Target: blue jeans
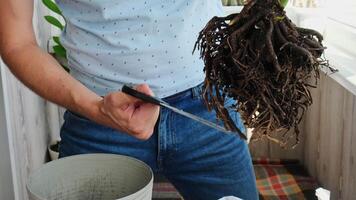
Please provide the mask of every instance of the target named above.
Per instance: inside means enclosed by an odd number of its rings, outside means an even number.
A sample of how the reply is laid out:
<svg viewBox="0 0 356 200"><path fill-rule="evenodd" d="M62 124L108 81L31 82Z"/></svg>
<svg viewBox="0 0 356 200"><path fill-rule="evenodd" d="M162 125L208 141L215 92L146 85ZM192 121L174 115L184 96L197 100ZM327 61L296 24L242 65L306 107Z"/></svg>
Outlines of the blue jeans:
<svg viewBox="0 0 356 200"><path fill-rule="evenodd" d="M139 140L129 135L98 124L67 110L64 115L65 121L61 129L60 157L88 153L111 153L131 156L141 160L148 164L154 172L164 175L178 190L185 200L216 200L224 196L235 196L247 200L257 200L258 196L252 163L247 144L236 134L228 134L220 132L166 109L162 107L155 131L151 138L146 141ZM172 105L216 123L215 112L208 112L201 96L201 85L163 99ZM241 129L245 130L238 113L230 110L230 114ZM232 99L227 101L226 107L233 103Z"/></svg>

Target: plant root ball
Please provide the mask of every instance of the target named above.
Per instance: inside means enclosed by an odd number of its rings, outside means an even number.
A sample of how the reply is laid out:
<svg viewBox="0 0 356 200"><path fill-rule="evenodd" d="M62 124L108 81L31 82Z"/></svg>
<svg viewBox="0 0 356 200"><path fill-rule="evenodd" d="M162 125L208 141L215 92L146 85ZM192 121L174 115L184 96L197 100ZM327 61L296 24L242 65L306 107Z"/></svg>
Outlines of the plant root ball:
<svg viewBox="0 0 356 200"><path fill-rule="evenodd" d="M229 116L224 104L226 96L236 99L234 107L241 115L246 127L254 129L254 139L267 138L278 143L282 146L286 146L289 139L295 135L297 145L299 132L298 126L306 110L312 103L312 98L309 89L316 86L318 81L321 67L326 67L333 70L322 56L325 49L322 43L323 36L316 31L297 27L286 15L278 0L250 0L239 14L233 14L226 17L214 17L200 33L199 37L194 50L199 49L205 64L205 76L203 96L209 110L215 109L218 118L223 120L226 128L230 130L236 130L236 126ZM294 128L292 134L288 131Z"/></svg>

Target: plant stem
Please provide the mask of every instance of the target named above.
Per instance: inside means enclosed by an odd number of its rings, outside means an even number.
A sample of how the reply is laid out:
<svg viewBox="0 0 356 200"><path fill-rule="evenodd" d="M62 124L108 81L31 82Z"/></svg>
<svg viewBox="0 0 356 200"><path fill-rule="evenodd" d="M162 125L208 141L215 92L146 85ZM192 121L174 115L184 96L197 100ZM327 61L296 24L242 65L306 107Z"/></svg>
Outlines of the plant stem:
<svg viewBox="0 0 356 200"><path fill-rule="evenodd" d="M285 8L287 6L288 2L288 0L279 0L280 3L283 8Z"/></svg>

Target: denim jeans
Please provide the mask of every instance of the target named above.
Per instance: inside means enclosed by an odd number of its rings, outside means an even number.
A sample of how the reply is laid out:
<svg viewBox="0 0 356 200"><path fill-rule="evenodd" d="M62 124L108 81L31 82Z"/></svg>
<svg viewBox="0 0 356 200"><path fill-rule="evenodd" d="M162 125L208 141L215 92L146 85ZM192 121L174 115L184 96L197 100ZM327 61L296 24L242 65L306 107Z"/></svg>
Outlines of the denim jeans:
<svg viewBox="0 0 356 200"><path fill-rule="evenodd" d="M140 140L122 132L98 124L67 110L64 115L65 121L61 129L60 157L88 153L111 153L125 155L137 158L148 164L154 172L164 175L178 190L185 200L216 200L224 196L235 196L247 200L254 200L258 199L254 172L250 155L246 141L242 140L237 134L228 134L218 131L166 109L162 107L155 131L151 138L145 141ZM195 87L164 99L167 102L176 107L214 122L223 123L216 121L215 112L208 112L200 94L202 85ZM245 130L238 113L230 110L230 114L240 129ZM233 99L227 100L226 107L233 103Z"/></svg>

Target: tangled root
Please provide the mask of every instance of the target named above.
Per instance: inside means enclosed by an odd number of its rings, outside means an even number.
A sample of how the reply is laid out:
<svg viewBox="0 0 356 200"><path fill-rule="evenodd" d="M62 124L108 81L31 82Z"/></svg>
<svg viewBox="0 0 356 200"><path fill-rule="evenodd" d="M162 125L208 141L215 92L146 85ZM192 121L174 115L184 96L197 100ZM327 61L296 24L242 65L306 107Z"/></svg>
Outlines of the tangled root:
<svg viewBox="0 0 356 200"><path fill-rule="evenodd" d="M236 131L236 126L229 116L224 104L226 97L232 97L236 102L233 107L240 113L246 127L253 128L254 139L267 138L278 143L282 146L286 146L288 141L291 137L296 136L296 144L300 143L298 126L306 110L312 103L312 98L309 88L315 88L318 82L321 67L326 67L334 71L322 56L326 48L322 44L323 36L316 31L297 27L286 15L278 0L250 0L239 14L233 14L226 17L214 17L200 33L199 38L193 50L199 49L205 64L205 76L203 96L209 110L215 110L219 119L223 120L227 129ZM282 139L277 139L279 134L283 135ZM294 132L288 132L294 127Z"/></svg>

